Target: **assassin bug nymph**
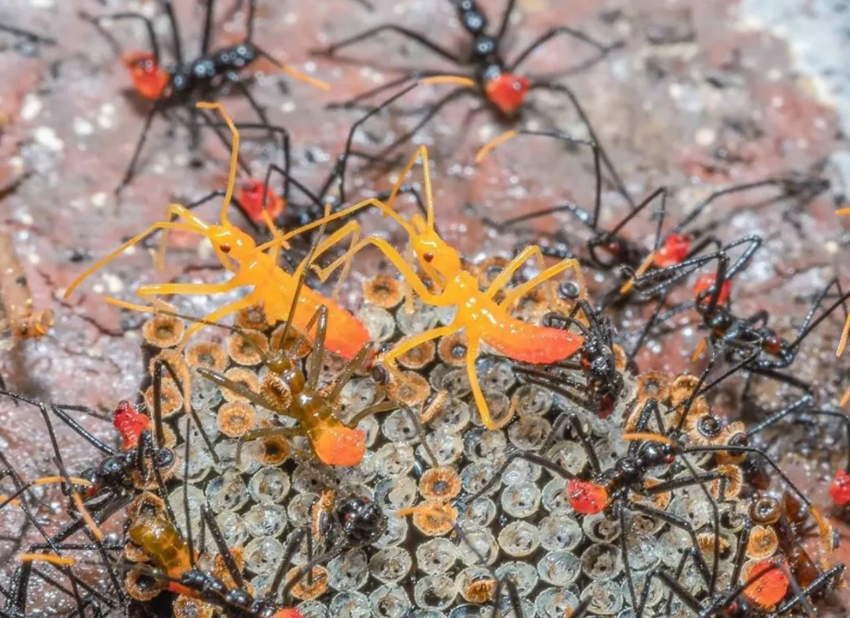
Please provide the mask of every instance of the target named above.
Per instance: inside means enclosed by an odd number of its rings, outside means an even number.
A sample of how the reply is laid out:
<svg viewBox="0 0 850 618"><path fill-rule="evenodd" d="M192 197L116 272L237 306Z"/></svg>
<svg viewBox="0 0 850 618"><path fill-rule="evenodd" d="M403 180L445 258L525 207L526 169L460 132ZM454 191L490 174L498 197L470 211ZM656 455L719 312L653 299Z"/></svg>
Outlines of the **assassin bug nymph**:
<svg viewBox="0 0 850 618"><path fill-rule="evenodd" d="M91 22L103 32L101 22L108 20L131 20L143 22L149 36L150 52L122 52L116 41L109 35L109 39L130 73L135 89L143 98L153 101L126 172L114 192L119 193L134 177L139 158L153 120L158 113L167 114L178 109L187 110L192 152L197 151L200 139L200 117L194 104L200 101L214 101L232 87L245 97L264 125L270 125L264 110L255 99L244 82L242 74L259 58L264 58L289 75L316 87L327 89L327 85L275 60L271 55L253 42L256 0L249 0L245 39L241 43L217 49L212 49L212 34L215 0L205 0L204 27L199 57L191 61L184 59L182 38L171 0L159 0L169 20L175 63L163 66L159 43L152 21L140 13L122 12L111 15L93 16L81 13L82 17Z"/></svg>
<svg viewBox="0 0 850 618"><path fill-rule="evenodd" d="M446 105L462 96L470 94L480 97L501 119L512 120L524 109L532 107L526 104L527 94L533 90L547 90L566 95L586 127L591 138L598 143L595 133L585 112L571 89L562 83L526 77L517 73L518 68L536 51L554 38L568 36L592 47L598 52L597 57L579 66L586 67L605 57L612 51L622 46L622 41L607 46L576 29L566 26L553 27L533 41L510 62L505 59L501 47L508 34L510 22L516 6L516 0L508 0L497 29L491 32L486 14L474 0L451 0L462 28L470 38L470 48L466 55L453 52L416 31L396 24L386 23L347 38L315 52L320 55L333 56L339 51L383 32L393 32L424 47L437 56L465 70L454 75L465 80L463 85L440 98L414 127L396 140L382 154L386 153L410 139ZM446 71L424 70L412 70L403 76L334 106L351 107L382 92L420 78L446 74ZM603 150L602 155L606 168L618 190L631 205L632 200L609 158Z"/></svg>
<svg viewBox="0 0 850 618"><path fill-rule="evenodd" d="M711 232L719 223L710 223L702 229L689 229L692 223L716 202L736 194L755 192L772 187L782 191L777 195L760 199L756 206L761 207L789 197L796 197L802 204L812 200L830 185L825 179L795 173L725 187L714 191L694 205L671 229L663 232L669 194L668 187L660 187L652 192L619 220L607 229L602 226L602 207L598 176L596 197L592 210L588 210L568 201L498 222L487 221L500 231L513 228L519 224L563 212L568 213L592 234L582 243L586 251L578 256L582 264L604 271L618 270L625 281L636 272L640 274L657 269L671 268L699 254L709 246L720 250L723 242ZM640 242L624 235L625 228L645 209L655 202L659 205L651 217L657 221L652 249L648 249ZM507 132L493 139L479 150L476 160L480 161L495 148L521 135L546 137L571 143L576 140L559 133L520 130ZM546 255L562 259L575 256L574 243L560 229L551 235L553 246L540 246ZM598 306L605 307L626 297L632 286L618 286L603 294Z"/></svg>

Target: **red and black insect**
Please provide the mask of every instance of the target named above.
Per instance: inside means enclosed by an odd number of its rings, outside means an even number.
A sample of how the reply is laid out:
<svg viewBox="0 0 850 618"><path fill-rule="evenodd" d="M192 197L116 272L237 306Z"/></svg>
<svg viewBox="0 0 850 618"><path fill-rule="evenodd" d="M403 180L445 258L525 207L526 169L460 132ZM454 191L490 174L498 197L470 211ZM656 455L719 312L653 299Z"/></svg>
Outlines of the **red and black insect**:
<svg viewBox="0 0 850 618"><path fill-rule="evenodd" d="M600 418L607 418L613 411L624 388L623 368L619 363L614 347L615 327L609 318L594 310L588 301L575 297L573 311L567 316L556 313L550 313L543 317L543 326L578 330L584 336L584 343L574 359L552 364L543 369L538 367L515 364L514 371L523 376L527 382L536 384L557 392L585 409L594 410ZM580 370L584 381L580 382L572 379L568 374ZM579 313L584 317L584 321L576 317Z"/></svg>
<svg viewBox="0 0 850 618"><path fill-rule="evenodd" d="M499 222L487 221L501 231L512 228L522 223L565 212L570 214L592 234L582 244L584 252L578 251L570 235L559 229L550 237L553 244L540 246L545 255L561 259L576 257L584 265L605 272L618 271L621 281L614 288L602 294L597 306L604 308L624 300L644 302L654 294L643 294L641 299L629 294L632 286L623 288L623 284L636 274L651 273L660 270L659 287L669 287L670 280L666 276L674 272L680 277L686 277L690 270L676 267L697 256L707 248L722 249L723 243L713 232L721 223L717 221L699 229L688 229L716 201L738 193L758 192L763 189L774 187L779 190L779 194L764 199L754 206L763 207L792 197L799 204L809 203L830 186L825 178L795 173L729 186L713 192L695 205L671 229L663 231L667 211L668 187L661 187L653 191L608 229L602 228L601 180L597 170L595 199L592 211L568 201ZM651 204L658 204L651 217L657 221L652 249L648 249L643 243L624 235L624 229ZM479 152L479 158L515 134L553 138L569 143L576 143L573 138L558 133L535 131L517 131L494 139Z"/></svg>
<svg viewBox="0 0 850 618"><path fill-rule="evenodd" d="M302 227L324 217L326 206L334 211L347 203L346 179L350 160L357 157L372 163L387 161L354 148L355 137L365 123L392 103L420 85L416 83L403 89L355 121L349 130L344 149L318 187L310 187L296 177L292 170L292 149L290 132L284 127L267 125L260 123L234 123L237 129L262 130L269 131L278 138L277 149L279 161L267 164L263 177L251 176L248 166L241 164L247 177L239 181L239 189L232 200L234 205L242 214L257 238L265 238L271 236L266 224L266 214L272 219L276 227L286 230ZM293 239L295 254L283 253L284 259L290 259L306 252L315 234L304 233ZM215 190L187 204L187 208L191 210L225 194L225 190ZM398 192L413 195L420 210L425 213L425 205L416 187L411 185L403 185ZM225 125L211 120L206 114L201 114L203 121L214 130L225 129ZM376 199L387 199L389 190L376 194ZM326 229L333 231L341 222L332 222ZM273 177L279 177L281 183L278 189ZM229 150L231 146L229 139L222 137Z"/></svg>
<svg viewBox="0 0 850 618"><path fill-rule="evenodd" d="M140 13L124 12L100 16L81 15L107 35L130 73L136 91L143 98L153 101L129 165L115 193L120 192L133 178L139 158L153 119L159 114L180 117L170 113L180 109L188 113L191 151L196 152L199 145L201 120L195 106L198 101L215 101L232 88L246 98L264 126L271 126L264 110L254 98L245 82L243 74L258 58L265 58L291 76L316 86L327 88L325 84L280 63L253 42L256 0L249 0L245 40L238 44L212 50L212 31L215 0L205 0L204 27L199 57L188 62L183 55L183 42L171 0L160 0L170 24L175 63L168 65L163 64L160 48L151 20ZM147 30L151 51L121 52L120 45L100 26L103 20L130 20L142 22Z"/></svg>
<svg viewBox="0 0 850 618"><path fill-rule="evenodd" d="M730 266L730 259L725 250L699 259L717 261L716 272L699 281L694 299L672 309L652 320L659 325L685 309L693 308L700 316L703 328L709 331L706 341L713 359L721 354L731 364L750 372L780 381L795 387L806 393L812 392L810 385L796 377L780 371L789 368L797 357L801 345L808 335L837 309L844 306L850 297L850 293L843 293L816 318L816 314L831 289L839 285L837 279L833 279L816 297L794 339L786 339L767 324L771 315L764 309L748 317L740 317L731 310L728 283L736 270L736 266ZM644 276L650 280L656 277L657 272Z"/></svg>
<svg viewBox="0 0 850 618"><path fill-rule="evenodd" d="M594 141L599 143L588 118L573 91L566 85L547 80L534 79L518 73L518 69L534 52L554 38L567 35L592 47L599 52L595 58L582 62L579 66L587 67L604 58L612 51L621 47L622 42L606 45L597 41L579 30L566 26L553 27L533 41L511 61L506 60L501 47L509 31L510 20L516 6L516 0L508 0L505 10L495 32L491 31L488 17L474 0L452 0L459 22L470 39L469 51L464 54L449 50L420 33L401 25L385 23L316 51L318 55L332 56L341 50L384 32L391 32L417 43L437 56L467 70L452 75L469 81L473 88L463 86L453 90L435 102L427 113L412 129L401 136L380 154L384 155L410 139L444 107L451 102L469 94L483 99L501 120L513 120L525 109L530 107L526 102L527 95L533 90L550 90L567 96ZM332 107L350 108L380 93L420 78L446 74L446 71L424 70L411 70L405 75ZM602 152L606 168L618 190L631 203L631 198L607 155Z"/></svg>

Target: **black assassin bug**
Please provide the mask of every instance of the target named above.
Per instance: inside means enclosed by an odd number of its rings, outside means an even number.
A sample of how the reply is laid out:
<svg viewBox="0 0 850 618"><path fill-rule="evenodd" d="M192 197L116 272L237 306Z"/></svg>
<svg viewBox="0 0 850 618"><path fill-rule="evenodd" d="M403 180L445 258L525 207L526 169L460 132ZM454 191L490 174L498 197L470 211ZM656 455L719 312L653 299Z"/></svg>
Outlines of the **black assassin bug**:
<svg viewBox="0 0 850 618"><path fill-rule="evenodd" d="M599 142L584 110L572 90L564 84L542 79L531 79L515 71L538 49L556 37L563 36L571 37L596 49L599 56L581 65L586 67L604 58L612 51L621 47L622 42L606 45L573 28L565 26L553 27L530 44L512 61L506 61L500 48L509 31L510 20L516 6L516 0L509 0L495 34L489 32L489 19L474 0L452 0L459 22L470 38L470 49L467 55L458 54L432 41L424 35L400 25L388 23L380 25L316 51L318 55L333 56L340 50L384 32L393 32L422 46L441 58L467 70L454 75L462 86L453 90L433 104L428 112L416 125L383 151L383 156L411 138L446 105L462 96L471 94L482 99L504 120L513 120L526 108L526 96L532 90L547 90L566 95L584 123L592 140ZM445 74L445 71L415 70L333 107L352 107L380 93L417 79ZM619 192L632 204L631 198L607 154L603 150L602 155L606 168Z"/></svg>
<svg viewBox="0 0 850 618"><path fill-rule="evenodd" d="M526 381L540 385L557 392L584 408L596 410L600 418L607 418L613 410L624 387L621 364L625 357L620 351L620 360L614 345L615 329L609 318L594 310L588 301L578 298L569 316L553 313L545 315L542 322L544 326L560 328L565 330L576 329L583 335L584 341L575 359L551 364L545 369L528 365L514 364L514 371L525 377ZM582 370L584 383L573 380L561 372ZM587 324L576 317L580 312Z"/></svg>
<svg viewBox="0 0 850 618"><path fill-rule="evenodd" d="M129 165L116 190L118 194L133 178L143 146L154 117L159 113L167 114L173 110L184 109L188 114L191 151L196 152L200 139L200 119L194 104L199 101L214 101L232 87L246 98L265 127L270 125L267 116L244 82L242 75L258 58L265 58L291 76L317 87L326 89L327 85L280 63L253 42L256 0L249 0L245 40L239 44L212 50L212 34L215 0L205 0L204 27L199 57L191 62L184 59L182 38L171 0L160 0L170 25L175 63L167 66L163 64L159 44L151 21L141 13L123 12L95 17L81 12L82 17L97 26L99 30L108 35L101 25L104 20L134 20L144 24L148 33L150 52L121 52L120 47L110 35L109 39L130 73L135 89L143 98L153 101Z"/></svg>
<svg viewBox="0 0 850 618"><path fill-rule="evenodd" d="M93 607L97 611L106 608L115 609L124 599L123 591L113 570L106 566L112 591L108 593L97 590L94 586L75 575L67 564L60 567L60 572L68 581L70 588L53 577L26 563L17 568L11 575L7 587L0 590L6 600L0 611L0 616L18 618L27 616L27 607L32 598L34 579L41 580L47 586L72 599L79 615L84 616L85 607ZM4 467L0 474L0 478L11 478L15 487L15 492L0 499L0 510L10 505L21 509L30 525L36 529L43 541L30 546L27 551L52 551L58 556L78 550L96 550L106 560L106 551L116 549L111 542L104 540L102 534L89 536L91 544L66 543L67 539L80 529L86 529L86 523L81 527L76 523L89 519L95 529L97 524L85 508L77 502L79 516L70 524L65 525L55 534L49 536L42 520L33 513L28 503L29 492L35 487L48 484L61 483L67 488L86 483L84 479L69 477L59 457L53 459L61 472L60 476L41 478L25 484L1 451L0 462ZM75 496L75 502L81 500L75 490L71 490L71 496ZM39 587L38 599L47 591ZM12 538L17 544L22 538ZM69 610L68 616L75 614Z"/></svg>
<svg viewBox="0 0 850 618"><path fill-rule="evenodd" d="M663 323L686 308L694 308L701 317L702 326L710 332L705 340L712 352L712 356L721 354L731 363L739 363L747 371L783 382L800 389L805 393L811 393L811 386L791 375L780 371L789 367L794 361L805 338L837 309L844 306L850 297L850 293L842 293L838 287L840 296L815 319L816 314L830 290L839 285L837 279L832 279L816 297L794 339L788 340L780 336L777 331L767 325L770 316L766 310L761 310L746 318L735 315L729 307L731 262L725 250L705 259L717 259L717 272L701 280L695 290L695 299L650 319L656 324ZM645 276L652 279L656 272Z"/></svg>
<svg viewBox="0 0 850 618"><path fill-rule="evenodd" d="M501 231L529 221L563 212L569 213L592 234L583 244L586 254L577 255L572 243L560 230L552 235L553 246L540 246L545 255L562 259L575 256L585 265L604 271L618 270L625 282L637 272L641 273L658 269L671 268L697 255L709 246L721 250L722 242L710 231L719 224L688 232L688 227L718 200L734 194L775 187L781 191L779 195L763 200L758 207L793 196L805 205L830 187L827 179L796 173L730 186L714 191L691 208L671 230L662 233L667 207L668 187L660 187L652 192L611 227L607 230L601 227L602 208L600 179L597 171L595 199L593 209L589 211L569 201L499 222L488 220L489 224ZM623 231L646 207L657 202L659 207L653 215L657 222L652 250L648 250L644 245L623 235ZM576 142L573 138L559 133L521 130L509 132L497 137L480 149L477 157L479 161L490 151L518 135L549 137L571 143ZM618 286L603 294L598 306L603 308L625 298L631 288Z"/></svg>
<svg viewBox="0 0 850 618"><path fill-rule="evenodd" d="M301 618L301 614L294 608L282 606L277 600L279 586L288 563L281 563L273 586L265 597L254 596L247 587L237 562L209 507L204 504L201 509L201 538L205 540L207 530L222 560L224 571L228 579L205 570L199 564L199 553L205 553L204 545L196 548L189 511L188 485L184 482L182 499L187 530L185 536L179 529L167 500L163 500L163 513L135 512L128 528L128 537L146 552L155 566L139 565L115 565L129 572L158 582L170 592L219 607L240 618ZM18 556L22 562L45 562L66 568L72 564L90 564L86 561L31 553ZM189 474L192 417L186 416L186 423L184 461L184 476Z"/></svg>

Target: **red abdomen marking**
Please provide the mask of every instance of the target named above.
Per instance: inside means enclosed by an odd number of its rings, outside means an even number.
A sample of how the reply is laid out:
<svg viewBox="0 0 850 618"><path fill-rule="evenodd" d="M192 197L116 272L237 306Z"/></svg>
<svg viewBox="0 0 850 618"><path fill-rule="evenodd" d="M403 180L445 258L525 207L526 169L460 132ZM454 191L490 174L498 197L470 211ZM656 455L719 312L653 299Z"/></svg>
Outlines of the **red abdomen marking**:
<svg viewBox="0 0 850 618"><path fill-rule="evenodd" d="M113 424L120 434L123 440L122 446L122 450L129 450L135 448L138 444L141 433L149 427L150 421L149 417L136 411L128 401L122 399L113 413Z"/></svg>
<svg viewBox="0 0 850 618"><path fill-rule="evenodd" d="M245 209L246 213L255 223L264 224L263 209L262 201L265 185L263 181L255 179L247 179L241 184L239 201ZM266 195L265 206L266 211L273 220L283 212L285 206L282 198L269 188Z"/></svg>
<svg viewBox="0 0 850 618"><path fill-rule="evenodd" d="M830 486L829 492L831 500L835 505L844 506L850 503L850 475L845 469L839 469L835 477Z"/></svg>
<svg viewBox="0 0 850 618"><path fill-rule="evenodd" d="M577 352L584 342L584 338L580 335L559 329L532 325L513 318L503 318L499 324L488 323L481 328L482 339L489 345L508 358L522 362L534 364L547 364L564 360Z"/></svg>
<svg viewBox="0 0 850 618"><path fill-rule="evenodd" d="M607 490L602 486L594 483L581 481L576 479L571 479L568 484L566 494L567 499L571 506L577 513L585 515L597 514L606 508L609 498Z"/></svg>
<svg viewBox="0 0 850 618"><path fill-rule="evenodd" d="M302 332L306 332L306 325L317 310L324 305L328 310L328 321L325 348L346 360L353 360L360 351L370 340L370 336L364 325L353 315L342 307L305 286L302 291L298 304L294 325ZM316 329L315 324L310 333L311 339L315 337Z"/></svg>
<svg viewBox="0 0 850 618"><path fill-rule="evenodd" d="M747 581L753 582L743 590L743 595L753 603L763 608L768 609L773 607L780 603L787 593L789 585L788 579L783 571L774 565L774 559L766 559L754 564L747 575Z"/></svg>
<svg viewBox="0 0 850 618"><path fill-rule="evenodd" d="M658 268L663 268L676 265L685 259L691 247L692 239L689 235L677 233L672 233L666 240L656 253L653 259L653 264Z"/></svg>
<svg viewBox="0 0 850 618"><path fill-rule="evenodd" d="M127 52L122 55L122 61L128 70L134 85L134 89L144 98L152 100L158 99L170 81L169 73L156 64L153 54L146 52Z"/></svg>
<svg viewBox="0 0 850 618"><path fill-rule="evenodd" d="M700 294L707 291L715 284L716 278L716 274L705 274L699 277L694 287L694 299L698 301ZM718 304L722 305L726 303L730 295L732 283L730 279L722 283L718 298ZM707 294L705 298L700 303L704 305L709 303L711 295Z"/></svg>
<svg viewBox="0 0 850 618"><path fill-rule="evenodd" d="M504 113L508 115L513 115L523 104L526 96L529 89L530 83L527 78L508 73L504 73L486 83L485 88L485 94L488 100L495 105Z"/></svg>

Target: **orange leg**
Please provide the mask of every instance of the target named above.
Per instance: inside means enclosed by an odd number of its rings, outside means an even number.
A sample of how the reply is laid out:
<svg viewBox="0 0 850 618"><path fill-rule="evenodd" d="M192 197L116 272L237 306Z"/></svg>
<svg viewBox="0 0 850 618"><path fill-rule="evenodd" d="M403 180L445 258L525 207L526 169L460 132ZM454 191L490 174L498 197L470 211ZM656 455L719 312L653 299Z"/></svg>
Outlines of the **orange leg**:
<svg viewBox="0 0 850 618"><path fill-rule="evenodd" d="M351 239L349 246L345 253L324 268L315 265L310 266L318 276L321 282L325 282L338 267L342 266L342 271L332 291L331 299L336 303L341 286L348 274L353 256L360 237L361 226L355 221L350 221L323 241L318 244L314 253L313 258L315 259L327 251L346 237L350 235ZM301 264L294 277L300 276Z"/></svg>
<svg viewBox="0 0 850 618"><path fill-rule="evenodd" d="M66 289L63 298L67 299L70 295L79 285L82 281L130 247L140 242L157 230L174 229L193 232L198 232L199 230L189 225L176 223L164 222L156 222L141 233L127 241L111 252L106 256L87 269L74 280Z"/></svg>
<svg viewBox="0 0 850 618"><path fill-rule="evenodd" d="M173 222L174 218L182 218L189 224L197 227L201 233L209 227L206 223L189 210L180 204L172 203L167 206L164 220L169 223ZM168 230L164 229L161 234L160 241L155 257L155 266L157 270L161 270L164 265L165 253L167 245L168 234Z"/></svg>
<svg viewBox="0 0 850 618"><path fill-rule="evenodd" d="M352 255L356 253L364 247L370 244L375 246L397 269L407 282L422 299L424 303L440 306L444 306L448 303L438 294L431 292L415 271L414 267L393 247L386 241L380 238L370 237L361 241L347 252Z"/></svg>
<svg viewBox="0 0 850 618"><path fill-rule="evenodd" d="M206 322L216 322L226 316L236 312L244 308L252 306L255 302L251 294L244 298L224 306L202 318ZM184 348L186 344L193 335L208 324L201 322L197 322L187 329L182 340L174 352L178 355L182 354Z"/></svg>
<svg viewBox="0 0 850 618"><path fill-rule="evenodd" d="M434 339L447 336L461 329L462 325L450 324L452 325L434 328L405 339L401 342L393 349L385 354L382 361L387 368L392 371L398 371L394 364L395 359L425 342Z"/></svg>
<svg viewBox="0 0 850 618"><path fill-rule="evenodd" d="M563 272L570 269L574 269L577 274L583 294L584 294L584 284L579 263L576 259L568 259L551 266L528 281L508 292L499 306L507 309L516 301L529 292L538 285L557 276ZM511 267L511 263L505 270Z"/></svg>
<svg viewBox="0 0 850 618"><path fill-rule="evenodd" d="M848 335L850 335L850 316L849 314L845 321L844 325L836 352L836 356L841 356L845 350L848 340Z"/></svg>
<svg viewBox="0 0 850 618"><path fill-rule="evenodd" d="M508 414L505 419L498 423L494 421L490 414L488 406L477 376L476 367L476 363L480 346L478 337L471 334L467 328L467 340L466 361L467 373L474 399L476 403L483 424L487 429L494 430L499 429L504 426L512 419L512 415Z"/></svg>
<svg viewBox="0 0 850 618"><path fill-rule="evenodd" d="M407 230L410 231L409 225L396 213L387 207L387 205L377 199L369 198L369 199L321 218L306 225L291 231L258 247L258 250L263 251L277 245L285 242L294 237L320 227L324 224L340 219L371 206L378 208L386 215L391 217L395 220Z"/></svg>

